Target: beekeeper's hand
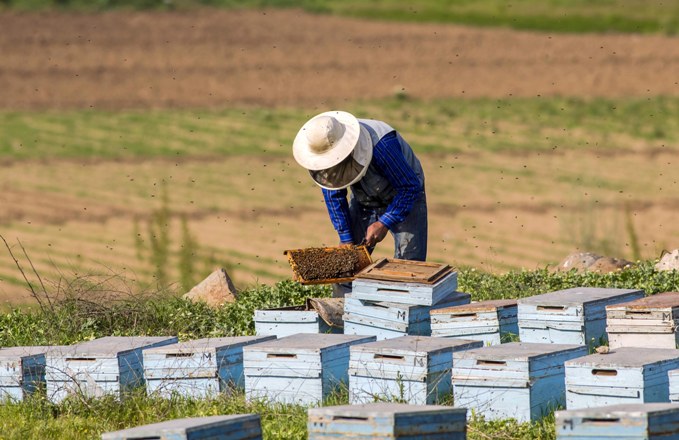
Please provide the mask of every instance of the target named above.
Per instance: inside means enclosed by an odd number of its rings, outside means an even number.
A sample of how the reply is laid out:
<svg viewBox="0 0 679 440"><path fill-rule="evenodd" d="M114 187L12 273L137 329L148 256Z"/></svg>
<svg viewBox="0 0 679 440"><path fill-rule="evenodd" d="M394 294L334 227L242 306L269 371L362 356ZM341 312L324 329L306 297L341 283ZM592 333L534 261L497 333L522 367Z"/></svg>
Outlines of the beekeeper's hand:
<svg viewBox="0 0 679 440"><path fill-rule="evenodd" d="M365 241L367 246L373 246L382 241L386 236L388 229L384 224L379 221L376 221L367 228Z"/></svg>

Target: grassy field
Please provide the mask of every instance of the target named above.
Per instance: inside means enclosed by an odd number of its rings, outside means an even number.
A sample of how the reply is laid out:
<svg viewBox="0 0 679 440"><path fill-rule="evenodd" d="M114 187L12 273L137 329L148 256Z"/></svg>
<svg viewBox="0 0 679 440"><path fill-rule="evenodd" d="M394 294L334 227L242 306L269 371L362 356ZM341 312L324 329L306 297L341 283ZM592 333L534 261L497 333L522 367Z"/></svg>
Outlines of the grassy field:
<svg viewBox="0 0 679 440"><path fill-rule="evenodd" d="M541 30L561 32L607 32L662 33L674 35L679 31L679 6L674 2L655 0L610 0L593 2L585 0L547 0L539 2L532 0L517 0L509 3L504 0L471 1L467 0L421 0L406 2L399 0L383 0L367 2L355 0L336 2L324 0L156 0L102 0L95 2L84 0L2 0L0 8L24 10L49 9L60 9L86 11L122 8L133 9L183 9L204 6L234 8L294 7L317 13L327 13L373 19L392 20L403 22L430 22L453 23L480 26L505 26L520 29Z"/></svg>
<svg viewBox="0 0 679 440"><path fill-rule="evenodd" d="M282 252L286 249L335 243L336 236L329 222L319 191L290 156L290 142L299 126L315 112L304 109L277 109L243 108L228 110L173 110L109 112L84 111L54 112L5 112L0 114L0 156L4 164L0 182L0 231L26 268L28 261L20 250L20 242L37 268L53 283L70 274L117 273L151 287L159 282L186 289L220 265L229 268L240 286L280 280L291 274ZM494 271L540 267L557 262L575 249L592 250L630 259L657 257L679 231L672 214L679 204L676 179L672 178L678 151L679 100L663 98L620 100L533 99L416 101L396 98L386 101L357 103L346 110L393 122L420 155L426 171L430 219L430 259ZM0 261L0 293L14 302L25 300L23 279L4 249ZM378 248L377 256L390 255L389 241ZM158 281L157 261L168 267ZM165 237L160 251L155 237Z"/></svg>

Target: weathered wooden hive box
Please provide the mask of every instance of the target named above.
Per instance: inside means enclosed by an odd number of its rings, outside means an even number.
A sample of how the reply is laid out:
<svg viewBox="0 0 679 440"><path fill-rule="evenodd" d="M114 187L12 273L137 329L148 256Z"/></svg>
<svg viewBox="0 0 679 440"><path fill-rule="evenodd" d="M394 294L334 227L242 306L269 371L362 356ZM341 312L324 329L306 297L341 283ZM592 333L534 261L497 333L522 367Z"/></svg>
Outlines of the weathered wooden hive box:
<svg viewBox="0 0 679 440"><path fill-rule="evenodd" d="M349 377L349 400L351 404L367 403L379 400L396 401L419 405L437 403L440 396L451 391L451 372L453 364L453 352L482 347L484 342L459 339L437 338L422 336L404 336L402 337L352 346L350 350Z"/></svg>
<svg viewBox="0 0 679 440"><path fill-rule="evenodd" d="M557 439L564 440L592 440L596 439L645 440L674 440L679 439L679 405L668 403L652 403L648 404L623 404L584 409L556 411L556 431Z"/></svg>
<svg viewBox="0 0 679 440"><path fill-rule="evenodd" d="M388 302L378 302L357 299L351 294L345 296L343 321L344 320L344 334L374 335L379 340L407 335L429 336L431 333L430 312L439 308L469 303L471 299L470 294L459 292L452 292L443 298L442 303L432 306L421 306Z"/></svg>
<svg viewBox="0 0 679 440"><path fill-rule="evenodd" d="M275 339L275 336L244 336L238 337L209 338L194 340L143 350L144 376L148 393L166 397L176 394L198 398L210 396L237 387L244 388L243 363L243 347L248 345Z"/></svg>
<svg viewBox="0 0 679 440"><path fill-rule="evenodd" d="M324 399L342 383L348 384L349 349L352 345L375 341L375 336L365 336L330 334L297 334L244 347L243 359L244 363L245 387L246 399L264 399L273 402L309 404L316 404Z"/></svg>
<svg viewBox="0 0 679 440"><path fill-rule="evenodd" d="M254 316L256 335L274 335L279 338L300 333L343 333L341 318L342 311L344 307L344 299L340 298L325 299L308 299L304 305L268 309L256 310Z"/></svg>
<svg viewBox="0 0 679 440"><path fill-rule="evenodd" d="M440 303L451 293L457 290L457 274L450 266L434 263L389 259L381 259L359 272L352 283L352 297L358 300L363 300L381 302L390 302L423 306L432 306Z"/></svg>
<svg viewBox="0 0 679 440"><path fill-rule="evenodd" d="M97 397L107 394L114 394L121 396L124 392L144 384L142 350L149 348L176 343L177 337L124 337L110 336L70 346L49 350L46 354L46 378L47 398L54 402L59 402L70 394L81 394L85 396Z"/></svg>
<svg viewBox="0 0 679 440"><path fill-rule="evenodd" d="M45 352L54 347L46 346L25 346L0 349L0 401L7 399L21 401L26 396L34 392L45 384Z"/></svg>
<svg viewBox="0 0 679 440"><path fill-rule="evenodd" d="M588 408L597 406L630 403L669 402L669 386L668 371L679 368L679 350L630 347L622 347L613 350L606 354L593 354L566 362L566 373L565 377L567 404L568 409Z"/></svg>
<svg viewBox="0 0 679 440"><path fill-rule="evenodd" d="M440 308L431 311L431 335L437 337L456 337L483 341L490 345L496 345L506 341L512 335L518 336L517 301L512 299L498 300L485 301L445 308Z"/></svg>
<svg viewBox="0 0 679 440"><path fill-rule="evenodd" d="M308 409L308 440L324 440L348 438L353 439L411 439L432 440L436 439L457 440L466 440L466 409L446 406L422 405L413 405L394 403L379 402L359 405L346 405Z"/></svg>
<svg viewBox="0 0 679 440"><path fill-rule="evenodd" d="M671 402L675 403L679 403L679 369L674 370L670 370L668 373L669 389L669 398Z"/></svg>
<svg viewBox="0 0 679 440"><path fill-rule="evenodd" d="M550 411L565 403L564 364L568 360L586 355L588 351L586 346L558 344L512 342L453 353L453 370L452 375L453 393L456 406L471 408L489 420L508 418L514 418L521 422L539 419Z"/></svg>
<svg viewBox="0 0 679 440"><path fill-rule="evenodd" d="M591 345L598 346L606 337L606 306L638 299L644 296L644 290L626 289L593 288L581 287L557 291L530 297L518 299L518 318L520 341L525 342L543 342L567 344Z"/></svg>
<svg viewBox="0 0 679 440"><path fill-rule="evenodd" d="M224 415L178 419L112 432L102 434L102 440L240 440L261 440L262 436L260 416L255 414Z"/></svg>
<svg viewBox="0 0 679 440"><path fill-rule="evenodd" d="M632 301L606 307L607 319L607 330L610 348L614 348L626 346L653 348L677 348L679 340L679 292L666 292L639 299Z"/></svg>

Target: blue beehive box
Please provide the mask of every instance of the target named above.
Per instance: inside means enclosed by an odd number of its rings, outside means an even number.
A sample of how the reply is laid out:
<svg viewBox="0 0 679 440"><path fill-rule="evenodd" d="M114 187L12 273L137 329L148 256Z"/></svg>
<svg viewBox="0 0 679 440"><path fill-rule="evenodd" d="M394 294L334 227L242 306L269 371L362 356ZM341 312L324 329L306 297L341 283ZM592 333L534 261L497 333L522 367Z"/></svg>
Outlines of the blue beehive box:
<svg viewBox="0 0 679 440"><path fill-rule="evenodd" d="M506 341L512 335L518 336L517 301L512 299L484 301L469 304L431 310L431 322L432 336L437 337L473 339L482 341L489 345L496 345Z"/></svg>
<svg viewBox="0 0 679 440"><path fill-rule="evenodd" d="M243 414L241 415L222 415L203 417L176 419L163 422L136 427L119 431L102 434L102 440L261 440L262 436L260 416L255 414Z"/></svg>
<svg viewBox="0 0 679 440"><path fill-rule="evenodd" d="M336 314L338 318L344 306L344 298L324 298L322 299L308 299L304 305L256 310L254 314L255 329L256 335L274 335L279 338L300 333L343 333L341 323L334 319ZM322 310L316 310L321 302Z"/></svg>
<svg viewBox="0 0 679 440"><path fill-rule="evenodd" d="M350 350L349 377L349 400L351 404L367 403L382 400L397 401L419 405L437 403L439 397L451 391L451 371L453 363L453 352L482 347L484 342L470 340L438 338L422 336L404 336L396 338L352 346Z"/></svg>
<svg viewBox="0 0 679 440"><path fill-rule="evenodd" d="M565 376L567 404L568 409L587 408L606 405L630 403L669 402L669 388L668 371L679 368L679 351L675 349L665 349L626 347L621 347L604 354L594 354L571 360L566 363L566 372Z"/></svg>
<svg viewBox="0 0 679 440"><path fill-rule="evenodd" d="M522 342L554 343L565 344L590 345L599 346L606 338L606 306L634 300L644 297L644 291L635 289L619 289L579 287L518 299L518 313L519 335Z"/></svg>
<svg viewBox="0 0 679 440"><path fill-rule="evenodd" d="M26 346L22 347L13 347L0 349L0 401L7 399L21 401L26 396L34 392L45 384L45 352L54 347L46 346Z"/></svg>
<svg viewBox="0 0 679 440"><path fill-rule="evenodd" d="M623 404L593 408L562 411L556 411L556 434L558 440L592 440L596 439L637 440L679 440L679 405L667 403L651 403L649 404Z"/></svg>
<svg viewBox="0 0 679 440"><path fill-rule="evenodd" d="M327 440L344 438L357 439L381 439L462 440L466 439L466 409L446 406L418 405L379 402L359 405L347 405L308 409L308 440Z"/></svg>
<svg viewBox="0 0 679 440"><path fill-rule="evenodd" d="M441 303L434 306L422 306L389 302L380 302L357 299L354 295L345 295L343 322L344 321L344 334L375 335L380 340L408 335L430 336L431 332L430 312L439 308L469 303L471 299L470 294L459 292L452 292L443 298Z"/></svg>
<svg viewBox="0 0 679 440"><path fill-rule="evenodd" d="M381 302L389 302L425 306L432 306L440 303L451 293L457 291L457 272L453 271L449 266L436 263L390 259L381 259L359 272L352 283L352 295L354 299Z"/></svg>
<svg viewBox="0 0 679 440"><path fill-rule="evenodd" d="M243 363L243 347L252 344L274 339L276 336L244 336L240 337L207 338L182 342L149 349L143 351L144 373L148 393L166 397L176 394L197 398L211 396L235 387L244 388Z"/></svg>
<svg viewBox="0 0 679 440"><path fill-rule="evenodd" d="M310 404L318 404L342 384L348 384L349 349L352 345L374 341L376 337L333 334L299 334L244 347L244 356L245 391L247 400L262 399L272 402Z"/></svg>
<svg viewBox="0 0 679 440"><path fill-rule="evenodd" d="M468 407L489 420L514 418L520 422L536 420L565 403L564 364L568 360L587 355L587 346L514 342L453 353L453 370L452 377L454 401L456 406Z"/></svg>
<svg viewBox="0 0 679 440"><path fill-rule="evenodd" d="M70 346L51 349L46 353L46 386L48 399L58 403L70 394L79 394L90 397L97 397L109 394L120 396L127 391L144 384L142 350L149 348L176 343L177 337L127 337L109 336Z"/></svg>

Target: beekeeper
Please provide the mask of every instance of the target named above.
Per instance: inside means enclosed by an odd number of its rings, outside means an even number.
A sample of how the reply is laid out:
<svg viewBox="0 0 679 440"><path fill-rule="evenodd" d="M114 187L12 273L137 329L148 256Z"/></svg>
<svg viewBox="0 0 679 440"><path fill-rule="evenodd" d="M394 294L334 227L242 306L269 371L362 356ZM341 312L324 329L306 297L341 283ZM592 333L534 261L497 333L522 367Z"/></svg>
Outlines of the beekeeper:
<svg viewBox="0 0 679 440"><path fill-rule="evenodd" d="M321 187L330 218L342 244L366 244L371 251L390 231L395 241L394 258L425 261L427 251L427 214L424 173L420 163L409 145L394 128L382 121L358 118L344 111L330 111L318 115L306 122L296 135L293 145L294 158L300 165L308 170L315 183ZM352 191L348 200L348 188Z"/></svg>

